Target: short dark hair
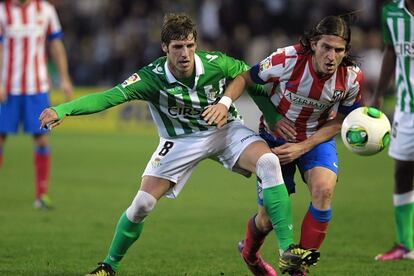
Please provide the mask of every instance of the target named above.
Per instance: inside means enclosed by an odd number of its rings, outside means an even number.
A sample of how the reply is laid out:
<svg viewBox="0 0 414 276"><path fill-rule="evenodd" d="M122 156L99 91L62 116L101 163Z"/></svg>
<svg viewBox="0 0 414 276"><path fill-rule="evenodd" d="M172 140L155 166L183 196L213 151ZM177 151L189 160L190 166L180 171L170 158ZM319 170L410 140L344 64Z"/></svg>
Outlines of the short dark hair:
<svg viewBox="0 0 414 276"><path fill-rule="evenodd" d="M346 44L345 48L347 52L350 50L351 34L351 29L348 22L344 18L340 16L327 16L321 20L318 24L309 31L304 33L300 39L300 43L303 49L303 53L311 53L311 41L318 41L322 35L334 35L342 38L345 40ZM354 58L347 54L344 58L342 62L345 66L352 66L357 64Z"/></svg>
<svg viewBox="0 0 414 276"><path fill-rule="evenodd" d="M161 31L161 41L167 45L173 40L182 40L187 39L190 34L192 34L195 41L197 40L197 33L196 26L193 22L191 18L185 14L177 14L171 13L164 16L164 20Z"/></svg>

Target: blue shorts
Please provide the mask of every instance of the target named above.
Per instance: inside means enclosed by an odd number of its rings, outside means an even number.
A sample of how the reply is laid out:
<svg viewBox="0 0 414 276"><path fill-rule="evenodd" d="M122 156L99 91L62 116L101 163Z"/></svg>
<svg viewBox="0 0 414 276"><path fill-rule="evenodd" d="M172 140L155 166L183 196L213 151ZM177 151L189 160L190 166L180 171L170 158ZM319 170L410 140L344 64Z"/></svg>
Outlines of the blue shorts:
<svg viewBox="0 0 414 276"><path fill-rule="evenodd" d="M333 138L318 145L311 150L292 162L281 166L284 181L289 194L295 193L295 186L294 177L297 167L301 173L302 179L305 183L304 174L306 171L315 167L324 167L332 171L337 175L338 173L338 161L335 140ZM276 138L264 129L259 130L260 135L268 144L271 148L283 145L287 142L280 138ZM257 180L258 203L263 206L262 191L261 184Z"/></svg>
<svg viewBox="0 0 414 276"><path fill-rule="evenodd" d="M24 128L23 127L25 133L34 134L46 134L48 131L44 129L40 129L39 116L43 109L48 108L50 105L48 93L40 93L35 95L8 95L6 102L0 103L0 134L9 134L18 132L20 124L22 123Z"/></svg>

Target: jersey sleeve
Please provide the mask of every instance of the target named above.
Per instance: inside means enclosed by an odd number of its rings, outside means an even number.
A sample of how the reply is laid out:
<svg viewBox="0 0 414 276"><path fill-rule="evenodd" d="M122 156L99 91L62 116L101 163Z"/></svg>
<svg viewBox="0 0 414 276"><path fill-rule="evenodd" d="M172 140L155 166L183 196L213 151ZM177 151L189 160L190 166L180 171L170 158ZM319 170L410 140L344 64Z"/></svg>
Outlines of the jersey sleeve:
<svg viewBox="0 0 414 276"><path fill-rule="evenodd" d="M47 11L48 15L47 39L50 41L50 40L59 39L63 37L62 27L61 26L57 13L56 9L51 5L48 5Z"/></svg>
<svg viewBox="0 0 414 276"><path fill-rule="evenodd" d="M159 92L155 86L158 81L156 77L151 74L146 67L133 74L128 78L124 82L117 86L122 92L128 100L138 100L151 101L156 99L156 96Z"/></svg>
<svg viewBox="0 0 414 276"><path fill-rule="evenodd" d="M114 88L105 91L84 96L74 100L51 108L58 114L58 119L62 119L63 117L68 116L84 115L96 113L128 101L124 93L123 94L119 87L112 87Z"/></svg>
<svg viewBox="0 0 414 276"><path fill-rule="evenodd" d="M221 53L216 53L219 54L220 60L219 58L220 66L226 78L233 79L237 77L240 74L249 69L249 66L243 61L233 58Z"/></svg>
<svg viewBox="0 0 414 276"><path fill-rule="evenodd" d="M353 110L361 105L361 95L363 84L363 74L361 70L357 67L353 67L353 69L348 69L352 72L348 80L348 87L344 99L340 101L339 107L338 108L338 112L345 115L349 114Z"/></svg>
<svg viewBox="0 0 414 276"><path fill-rule="evenodd" d="M271 101L269 97L268 93L263 85L255 85L254 89L248 89L249 96L253 99L254 103L255 103L262 113L268 126L269 126L272 130L276 123L276 122L283 118L277 111L274 105Z"/></svg>
<svg viewBox="0 0 414 276"><path fill-rule="evenodd" d="M381 26L382 30L383 42L386 44L390 44L392 43L392 39L391 35L387 22L387 7L385 6L382 7L381 20Z"/></svg>
<svg viewBox="0 0 414 276"><path fill-rule="evenodd" d="M250 75L252 79L255 83L262 84L270 82L278 83L280 77L283 73L285 69L285 65L286 57L285 49L281 48L267 57L259 63L253 66L250 70Z"/></svg>

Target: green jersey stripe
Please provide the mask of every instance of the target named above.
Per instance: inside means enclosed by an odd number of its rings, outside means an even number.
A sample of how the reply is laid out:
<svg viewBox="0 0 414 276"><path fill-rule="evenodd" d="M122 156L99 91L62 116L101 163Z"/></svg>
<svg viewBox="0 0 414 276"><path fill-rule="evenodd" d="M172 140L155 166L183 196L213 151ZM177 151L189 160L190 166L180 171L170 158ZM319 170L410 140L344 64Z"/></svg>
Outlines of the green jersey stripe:
<svg viewBox="0 0 414 276"><path fill-rule="evenodd" d="M188 89L186 90L184 89L183 91L182 98L185 105L191 106L194 108L200 108L199 100L196 93L192 92L191 93ZM189 123L193 126L195 126L192 128L198 128L198 130L206 130L208 129L201 124L198 122L200 121L195 118L187 117L182 118L184 119L188 119ZM200 117L201 119L201 115L200 113Z"/></svg>
<svg viewBox="0 0 414 276"><path fill-rule="evenodd" d="M383 33L384 43L392 43L396 54L395 83L397 91L396 109L405 112L414 113L414 90L413 86L414 78L414 18L405 7L404 0L394 0L383 6L382 13Z"/></svg>
<svg viewBox="0 0 414 276"><path fill-rule="evenodd" d="M167 106L169 107L167 112L170 114L171 110L171 106L173 108L177 106L177 101L175 101L179 98L171 94L167 94L168 101L168 105ZM190 126L182 120L179 118L174 122L177 122L177 125L180 125L180 127L184 132L186 134L192 133L192 130ZM162 94L163 93L160 93L160 97L163 97Z"/></svg>
<svg viewBox="0 0 414 276"><path fill-rule="evenodd" d="M175 132L174 121L169 119L163 111L163 106L168 106L168 104L164 101L167 97L161 97L161 93L160 91L160 96L156 98L157 99L150 102L150 110L153 118L156 124L161 135L161 136L165 136L165 134L168 134L168 136L173 137L179 134ZM163 128L165 129L158 127L162 125L166 128Z"/></svg>
<svg viewBox="0 0 414 276"><path fill-rule="evenodd" d="M409 70L413 67L411 66L412 62L412 56L407 54L404 58L405 70L405 74L407 77L407 87L409 95L409 99L406 99L409 101L410 107L410 112L413 112L412 108L413 90L412 85L410 80L411 78L411 70ZM410 41L411 37L411 24L412 24L411 20L408 20L408 22L405 18L403 24L405 25L404 32L404 41ZM405 102L401 107L402 110L405 110ZM406 100L404 97L404 101Z"/></svg>

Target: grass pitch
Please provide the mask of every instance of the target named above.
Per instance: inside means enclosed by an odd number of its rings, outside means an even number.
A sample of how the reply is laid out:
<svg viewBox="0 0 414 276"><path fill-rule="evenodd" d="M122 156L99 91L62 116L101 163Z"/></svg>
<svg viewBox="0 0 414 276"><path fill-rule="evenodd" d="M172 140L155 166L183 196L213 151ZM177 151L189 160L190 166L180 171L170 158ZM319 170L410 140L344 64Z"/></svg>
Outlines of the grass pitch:
<svg viewBox="0 0 414 276"><path fill-rule="evenodd" d="M53 211L39 211L32 209L33 193L32 144L30 138L22 135L10 137L5 150L5 163L0 173L0 275L82 275L94 268L105 256L117 221L134 196L139 186L141 173L158 142L155 132L136 134L77 134L61 132L62 126L51 136L52 150L52 169L50 195L56 207ZM247 179L226 170L213 161L203 161L196 170L177 200L162 199L147 221L141 238L129 251L123 261L118 275L249 275L237 251L237 242L243 237L246 221L256 211L254 179ZM311 275L331 276L348 275L411 275L414 270L414 262L408 261L378 263L372 258L378 253L388 249L394 244L394 228L392 202L392 185L393 163L385 152L372 157L360 157L350 153L339 143L340 175L333 203L333 217L326 240L321 250L321 262L311 270ZM297 241L299 235L300 223L309 203L308 192L299 179L298 192L292 197ZM262 251L264 258L276 266L276 246L273 234L268 237Z"/></svg>

